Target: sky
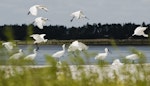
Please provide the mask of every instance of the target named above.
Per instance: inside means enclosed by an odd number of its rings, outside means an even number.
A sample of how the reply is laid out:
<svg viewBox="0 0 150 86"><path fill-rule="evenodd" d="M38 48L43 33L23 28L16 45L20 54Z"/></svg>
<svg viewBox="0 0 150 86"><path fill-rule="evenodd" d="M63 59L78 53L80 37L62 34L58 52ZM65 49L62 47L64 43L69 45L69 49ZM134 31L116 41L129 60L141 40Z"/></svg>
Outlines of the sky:
<svg viewBox="0 0 150 86"><path fill-rule="evenodd" d="M36 17L40 17L40 16L48 18L50 20L45 24L48 25L64 25L68 27L77 26L82 26L88 23L90 24L97 23L103 23L101 24L110 23L108 24L117 23L122 23L120 24L126 23L130 23L142 24L142 22L144 22L149 25L150 21L150 0L1 0L0 5L0 25L9 24L18 24L20 25L25 24L29 24L33 22ZM28 11L31 6L36 5L36 4L43 5L47 7L48 8L48 12L42 11L44 10L39 10L38 14L37 16L27 15ZM72 17L70 16L72 12L79 11L77 10L82 10L84 13L89 19L90 20L84 19L76 20L76 18L73 22L69 22Z"/></svg>

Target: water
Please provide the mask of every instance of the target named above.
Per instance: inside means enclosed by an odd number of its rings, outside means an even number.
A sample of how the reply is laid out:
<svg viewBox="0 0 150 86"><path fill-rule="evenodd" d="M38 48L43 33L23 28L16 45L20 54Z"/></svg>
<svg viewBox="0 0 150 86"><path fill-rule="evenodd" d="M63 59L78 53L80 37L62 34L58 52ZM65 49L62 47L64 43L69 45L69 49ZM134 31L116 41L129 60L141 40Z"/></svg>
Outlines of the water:
<svg viewBox="0 0 150 86"><path fill-rule="evenodd" d="M98 53L102 53L104 52L104 48L106 47L110 49L108 50L111 50L112 53L110 54L108 54L107 58L104 60L110 63L112 63L113 60L118 58L118 59L122 60L126 55L132 54L131 48L132 50L133 48L140 51L146 56L147 62L148 63L150 63L150 46L116 46L118 47L111 46L107 46L89 45L89 48L87 52L91 54L90 56L89 63L87 63L87 64L91 63L89 64L93 64L97 62L94 58L94 56ZM42 45L38 46L40 47L39 51L37 53L37 58L36 56L35 60L38 65L42 65L46 64L45 57L45 55L51 55L56 52L60 50L62 50L62 49L61 45ZM27 55L27 53L30 47L34 48L35 46L24 45L20 45L19 48L22 48ZM64 56L59 60L64 61L70 62L69 61L70 57L67 55L69 55L67 51L66 51ZM68 47L69 46L66 46L66 50ZM80 54L83 54L83 58L84 56L84 54L82 53Z"/></svg>

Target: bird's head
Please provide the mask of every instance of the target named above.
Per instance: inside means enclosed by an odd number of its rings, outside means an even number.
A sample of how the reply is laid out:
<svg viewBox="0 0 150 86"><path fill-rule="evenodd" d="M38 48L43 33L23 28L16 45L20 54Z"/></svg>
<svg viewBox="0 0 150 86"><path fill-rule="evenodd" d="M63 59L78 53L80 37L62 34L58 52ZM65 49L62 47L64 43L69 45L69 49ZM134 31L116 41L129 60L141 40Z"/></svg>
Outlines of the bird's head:
<svg viewBox="0 0 150 86"><path fill-rule="evenodd" d="M106 53L113 53L107 48L104 49Z"/></svg>
<svg viewBox="0 0 150 86"><path fill-rule="evenodd" d="M21 49L19 49L19 52L22 53L24 51Z"/></svg>
<svg viewBox="0 0 150 86"><path fill-rule="evenodd" d="M48 21L48 18L45 18L41 17L41 20L46 21Z"/></svg>

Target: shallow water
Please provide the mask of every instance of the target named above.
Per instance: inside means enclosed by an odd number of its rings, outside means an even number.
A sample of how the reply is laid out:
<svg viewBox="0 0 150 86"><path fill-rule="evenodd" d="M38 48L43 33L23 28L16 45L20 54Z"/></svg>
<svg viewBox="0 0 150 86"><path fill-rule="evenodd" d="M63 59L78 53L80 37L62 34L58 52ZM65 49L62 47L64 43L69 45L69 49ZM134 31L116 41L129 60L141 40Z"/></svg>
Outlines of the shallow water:
<svg viewBox="0 0 150 86"><path fill-rule="evenodd" d="M148 63L150 63L150 46L118 46L116 47L107 45L107 46L91 45L89 45L89 48L87 52L91 55L88 56L90 57L88 61L86 61L86 64L95 64L97 62L94 58L94 56L98 53L102 53L104 52L104 48L106 47L110 49L109 50L113 53L108 54L107 58L104 60L107 62L112 63L114 59L118 59L117 58L121 60L122 61L126 55L132 54L132 53L131 49L135 49L140 51L145 55L147 60L145 61ZM38 65L42 65L46 64L45 57L45 55L51 55L56 52L60 50L62 50L62 49L61 45L39 45L40 48L38 52L37 53L37 58L36 56L35 60ZM22 48L27 55L28 52L30 47L31 48L35 48L35 46L29 45L19 45L19 48ZM69 53L66 51L65 54L60 60L62 61L66 61L70 63L71 65L70 60ZM81 53L84 59L86 59L83 52ZM66 46L66 49L67 51L68 46Z"/></svg>

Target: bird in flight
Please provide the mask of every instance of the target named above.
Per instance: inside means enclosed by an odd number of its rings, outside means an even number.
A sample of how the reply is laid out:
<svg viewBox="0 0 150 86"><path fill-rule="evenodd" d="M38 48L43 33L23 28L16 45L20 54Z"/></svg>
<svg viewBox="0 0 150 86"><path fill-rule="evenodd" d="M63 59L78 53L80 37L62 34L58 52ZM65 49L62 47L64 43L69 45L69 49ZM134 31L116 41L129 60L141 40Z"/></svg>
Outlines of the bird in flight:
<svg viewBox="0 0 150 86"><path fill-rule="evenodd" d="M30 14L34 16L37 16L38 10L39 9L41 9L47 11L49 10L44 6L42 5L35 5L29 8L28 16Z"/></svg>
<svg viewBox="0 0 150 86"><path fill-rule="evenodd" d="M35 23L39 29L43 29L44 24L46 24L46 21L49 19L42 17L39 17L35 18L35 19L33 23L34 24Z"/></svg>
<svg viewBox="0 0 150 86"><path fill-rule="evenodd" d="M15 46L17 45L11 42L5 42L1 44L9 51L7 52L11 52L13 50L14 46Z"/></svg>
<svg viewBox="0 0 150 86"><path fill-rule="evenodd" d="M74 18L79 19L84 18L88 19L81 10L74 12L71 14L72 18L70 21L72 22Z"/></svg>
<svg viewBox="0 0 150 86"><path fill-rule="evenodd" d="M141 36L148 37L148 35L143 32L148 28L146 27L138 26L140 27L138 27L134 30L134 34L132 36L136 35L137 36Z"/></svg>
<svg viewBox="0 0 150 86"><path fill-rule="evenodd" d="M36 44L37 49L38 51L39 47L38 44L44 42L44 43L47 42L47 41L48 40L43 37L47 35L45 34L33 34L29 36L32 37L33 37L34 41L35 39L34 44Z"/></svg>
<svg viewBox="0 0 150 86"><path fill-rule="evenodd" d="M73 52L77 50L82 51L83 50L87 50L88 48L88 46L83 43L78 41L79 40L76 40L74 41L70 44L68 48L68 52Z"/></svg>

